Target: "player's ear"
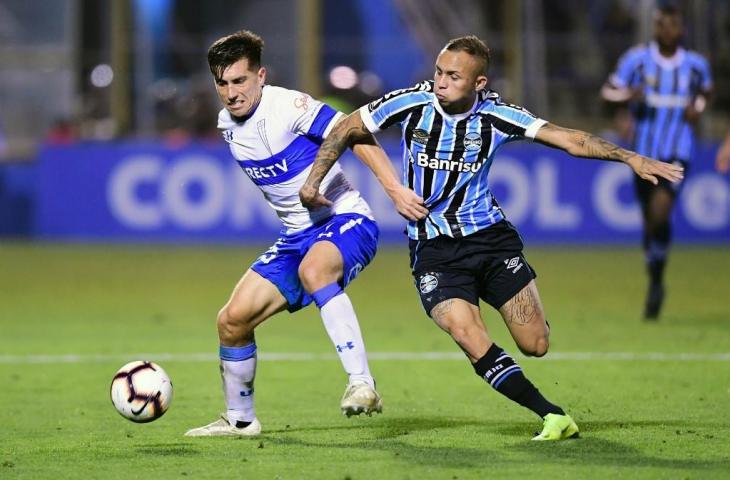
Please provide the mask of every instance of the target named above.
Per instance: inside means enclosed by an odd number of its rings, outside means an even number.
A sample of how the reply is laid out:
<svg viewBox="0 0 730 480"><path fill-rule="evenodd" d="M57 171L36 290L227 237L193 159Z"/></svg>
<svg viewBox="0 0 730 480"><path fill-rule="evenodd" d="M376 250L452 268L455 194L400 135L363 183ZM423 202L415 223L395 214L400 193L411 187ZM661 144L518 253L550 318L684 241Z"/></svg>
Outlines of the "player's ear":
<svg viewBox="0 0 730 480"><path fill-rule="evenodd" d="M265 83L266 75L266 68L264 67L260 67L257 73L260 83Z"/></svg>
<svg viewBox="0 0 730 480"><path fill-rule="evenodd" d="M481 90L485 89L488 82L488 77L485 75L478 75L476 79L475 80L475 90Z"/></svg>

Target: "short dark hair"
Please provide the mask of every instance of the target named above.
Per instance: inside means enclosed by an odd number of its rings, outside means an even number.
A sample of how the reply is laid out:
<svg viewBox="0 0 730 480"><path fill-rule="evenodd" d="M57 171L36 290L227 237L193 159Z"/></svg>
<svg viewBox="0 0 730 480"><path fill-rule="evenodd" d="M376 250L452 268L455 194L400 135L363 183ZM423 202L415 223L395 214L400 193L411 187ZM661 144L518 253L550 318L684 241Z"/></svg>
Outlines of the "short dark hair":
<svg viewBox="0 0 730 480"><path fill-rule="evenodd" d="M674 16L678 16L681 18L683 17L682 12L676 4L669 2L661 3L657 6L656 11L656 15Z"/></svg>
<svg viewBox="0 0 730 480"><path fill-rule="evenodd" d="M484 41L473 35L456 38L449 41L443 49L456 52L463 51L475 57L482 62L482 73L486 74L487 73L490 61L490 52L488 47Z"/></svg>
<svg viewBox="0 0 730 480"><path fill-rule="evenodd" d="M251 31L245 30L241 30L232 34L220 38L211 45L208 50L208 62L211 73L217 78L221 78L225 70L233 64L244 58L248 60L250 69L261 67L261 56L264 45L263 39Z"/></svg>

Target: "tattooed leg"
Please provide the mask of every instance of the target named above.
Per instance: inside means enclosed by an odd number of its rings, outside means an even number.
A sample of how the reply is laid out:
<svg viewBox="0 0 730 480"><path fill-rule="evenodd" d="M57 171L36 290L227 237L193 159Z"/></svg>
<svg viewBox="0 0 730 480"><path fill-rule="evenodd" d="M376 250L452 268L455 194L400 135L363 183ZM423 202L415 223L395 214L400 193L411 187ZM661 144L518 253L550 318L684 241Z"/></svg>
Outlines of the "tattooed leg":
<svg viewBox="0 0 730 480"><path fill-rule="evenodd" d="M455 298L442 301L431 310L430 314L435 323L443 330L448 333L467 356L472 363L482 357L492 344L480 315L479 308L462 299Z"/></svg>
<svg viewBox="0 0 730 480"><path fill-rule="evenodd" d="M537 289L535 281L533 280L502 306L499 310L516 344L525 355L542 357L547 351L549 344L549 328L546 321L544 312Z"/></svg>

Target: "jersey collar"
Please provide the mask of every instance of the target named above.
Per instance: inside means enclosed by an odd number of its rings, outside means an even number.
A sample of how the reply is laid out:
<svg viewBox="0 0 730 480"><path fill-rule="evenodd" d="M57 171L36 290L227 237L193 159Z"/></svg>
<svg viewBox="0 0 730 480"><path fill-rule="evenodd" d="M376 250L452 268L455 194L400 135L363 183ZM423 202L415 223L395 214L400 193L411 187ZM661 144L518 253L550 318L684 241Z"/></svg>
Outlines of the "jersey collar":
<svg viewBox="0 0 730 480"><path fill-rule="evenodd" d="M452 115L445 112L438 101L438 98L432 93L433 97L432 101L436 109L443 117L451 119L458 121L466 118L473 114L476 110L479 102L479 92L476 93L474 103L471 108L467 112L455 115Z"/></svg>
<svg viewBox="0 0 730 480"><path fill-rule="evenodd" d="M672 57L665 57L660 52L658 44L655 40L650 43L650 53L654 61L662 68L668 70L675 69L679 67L683 61L686 53L686 51L683 47L679 46Z"/></svg>
<svg viewBox="0 0 730 480"><path fill-rule="evenodd" d="M231 121L239 125L244 123L248 120L254 116L257 110L263 101L263 95L267 85L262 85L262 92L259 101L248 114L242 117L233 117L229 112L229 116L231 119Z"/></svg>

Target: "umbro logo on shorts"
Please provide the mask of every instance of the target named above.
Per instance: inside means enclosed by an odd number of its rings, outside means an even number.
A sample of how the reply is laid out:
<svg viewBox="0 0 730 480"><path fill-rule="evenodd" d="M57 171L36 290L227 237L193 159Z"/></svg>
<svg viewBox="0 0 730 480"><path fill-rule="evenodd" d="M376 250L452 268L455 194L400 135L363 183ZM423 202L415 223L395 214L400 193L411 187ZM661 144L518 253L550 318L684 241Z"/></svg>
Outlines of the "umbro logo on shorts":
<svg viewBox="0 0 730 480"><path fill-rule="evenodd" d="M506 266L506 269L511 270L513 274L515 274L522 268L524 264L521 261L520 257L516 257L509 259L505 259L504 262Z"/></svg>
<svg viewBox="0 0 730 480"><path fill-rule="evenodd" d="M427 273L420 278L419 283L419 291L424 295L429 293L435 289L438 285L438 279L435 275L431 273Z"/></svg>

